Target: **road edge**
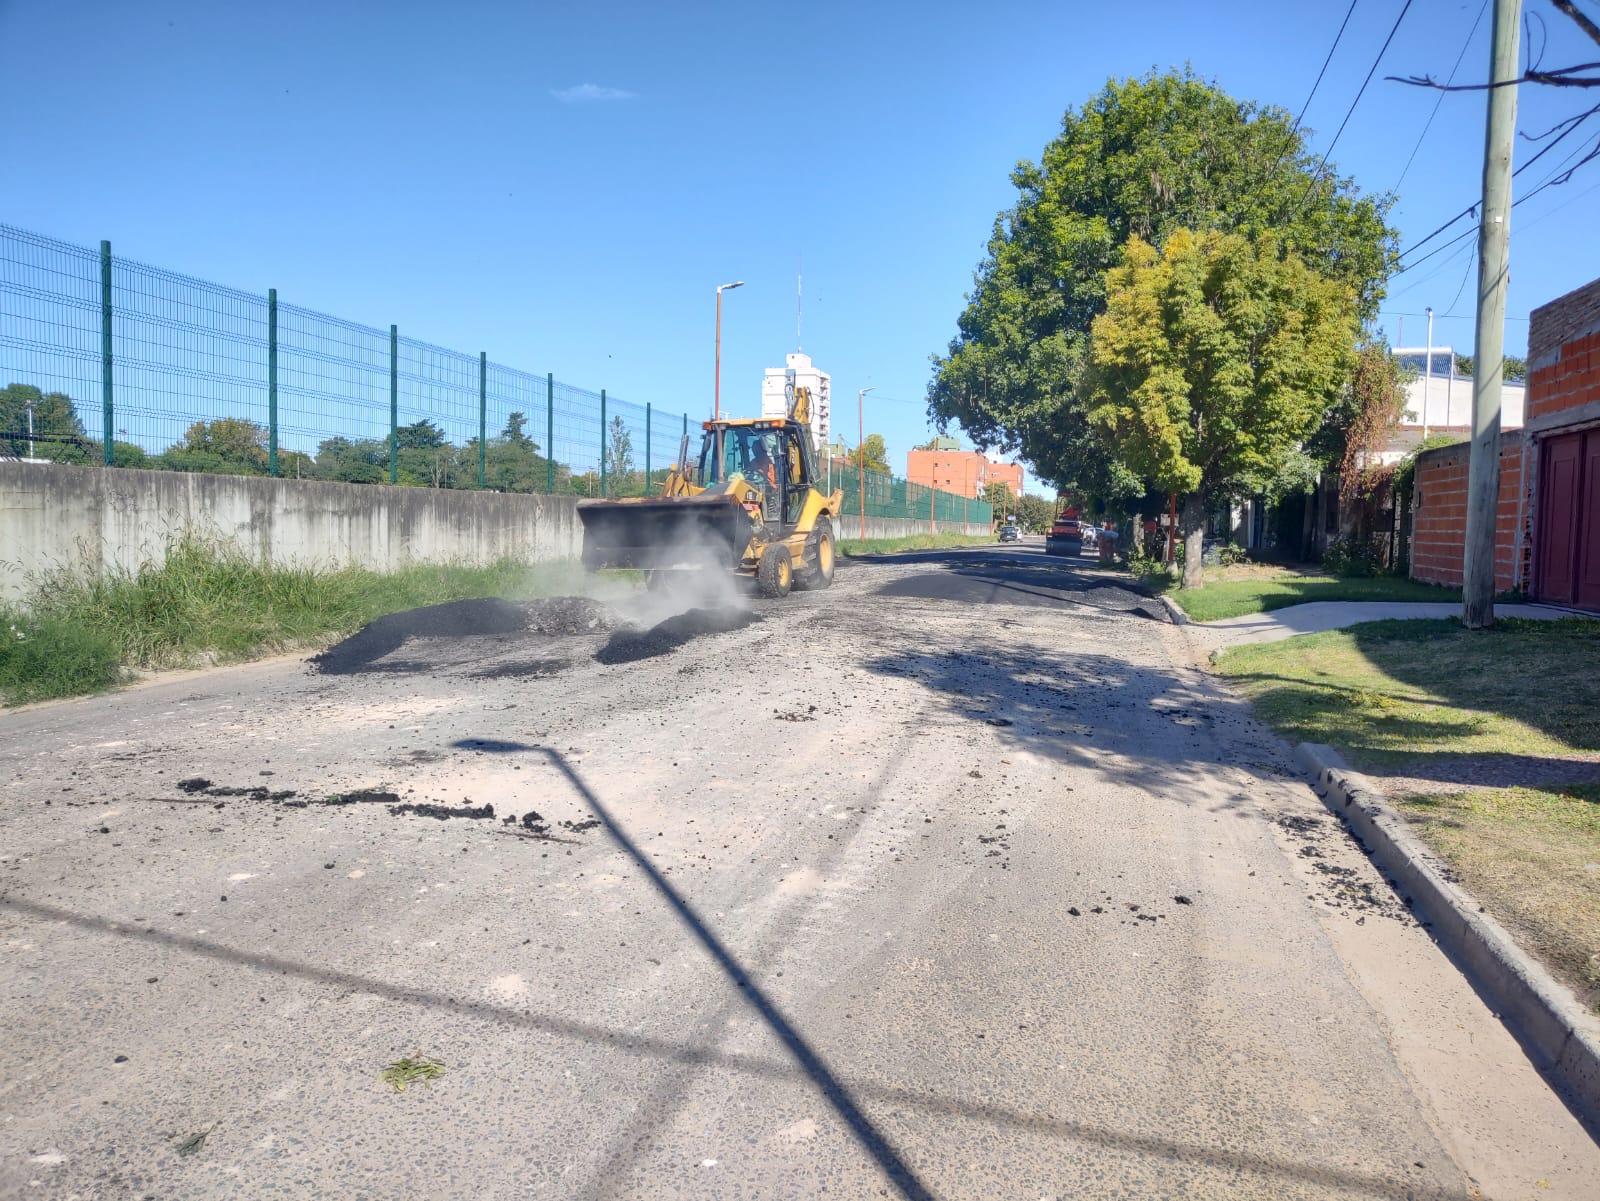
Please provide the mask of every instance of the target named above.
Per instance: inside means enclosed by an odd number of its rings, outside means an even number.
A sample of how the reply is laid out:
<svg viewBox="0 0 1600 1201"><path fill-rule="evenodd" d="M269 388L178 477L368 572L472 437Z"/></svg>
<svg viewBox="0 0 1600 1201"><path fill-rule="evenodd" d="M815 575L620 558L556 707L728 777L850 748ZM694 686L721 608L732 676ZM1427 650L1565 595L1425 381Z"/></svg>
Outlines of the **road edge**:
<svg viewBox="0 0 1600 1201"><path fill-rule="evenodd" d="M1163 604L1172 620L1173 625L1186 626L1192 624L1190 617L1178 604L1163 593L1155 593L1156 598Z"/></svg>
<svg viewBox="0 0 1600 1201"><path fill-rule="evenodd" d="M1346 824L1365 852L1383 868L1413 911L1431 923L1431 933L1528 1054L1531 1061L1596 1139L1600 1141L1600 1021L1585 1010L1574 995L1517 946L1506 931L1448 877L1439 859L1411 832L1408 823L1387 804L1387 798L1369 779L1349 769L1333 747L1303 742L1295 747L1295 757L1312 777L1313 788L1329 809Z"/></svg>

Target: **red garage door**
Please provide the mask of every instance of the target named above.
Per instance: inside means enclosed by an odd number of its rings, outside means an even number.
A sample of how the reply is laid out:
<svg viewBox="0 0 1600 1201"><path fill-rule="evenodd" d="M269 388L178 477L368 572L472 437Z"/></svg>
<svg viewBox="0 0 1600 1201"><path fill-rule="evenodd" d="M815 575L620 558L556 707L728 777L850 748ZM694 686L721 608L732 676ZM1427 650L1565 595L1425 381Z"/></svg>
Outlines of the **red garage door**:
<svg viewBox="0 0 1600 1201"><path fill-rule="evenodd" d="M1555 603L1600 609L1600 430L1545 439L1542 453L1538 534L1537 597Z"/></svg>

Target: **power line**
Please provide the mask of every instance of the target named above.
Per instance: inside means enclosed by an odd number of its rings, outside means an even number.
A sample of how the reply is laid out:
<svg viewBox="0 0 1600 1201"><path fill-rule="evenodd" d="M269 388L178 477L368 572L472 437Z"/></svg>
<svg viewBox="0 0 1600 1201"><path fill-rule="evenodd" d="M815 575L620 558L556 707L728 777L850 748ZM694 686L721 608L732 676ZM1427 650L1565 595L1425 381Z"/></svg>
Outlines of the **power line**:
<svg viewBox="0 0 1600 1201"><path fill-rule="evenodd" d="M1450 316L1463 291L1473 266L1477 259L1477 249L1474 245L1473 252L1468 256L1466 268L1463 273L1458 289L1446 311L1445 316Z"/></svg>
<svg viewBox="0 0 1600 1201"><path fill-rule="evenodd" d="M1410 155L1391 192L1397 192L1416 156L1447 93L1441 90ZM1470 45L1483 16L1488 6L1489 0L1484 0L1446 81L1446 88L1452 83Z"/></svg>
<svg viewBox="0 0 1600 1201"><path fill-rule="evenodd" d="M1512 172L1513 177L1521 174L1536 163L1600 110L1599 106L1558 123L1540 137L1562 130L1553 140ZM1475 201L1400 253L1399 257L1403 258L1442 233L1464 217L1474 214L1478 206Z"/></svg>
<svg viewBox="0 0 1600 1201"><path fill-rule="evenodd" d="M1352 0L1334 40L1299 114L1295 119L1291 133L1298 130L1322 80L1357 4L1359 0Z"/></svg>
<svg viewBox="0 0 1600 1201"><path fill-rule="evenodd" d="M1311 191L1318 181L1327 161L1349 121L1409 9L1414 0L1406 0L1390 32L1373 63L1332 140L1321 156L1318 166L1310 179L1297 207L1303 206Z"/></svg>

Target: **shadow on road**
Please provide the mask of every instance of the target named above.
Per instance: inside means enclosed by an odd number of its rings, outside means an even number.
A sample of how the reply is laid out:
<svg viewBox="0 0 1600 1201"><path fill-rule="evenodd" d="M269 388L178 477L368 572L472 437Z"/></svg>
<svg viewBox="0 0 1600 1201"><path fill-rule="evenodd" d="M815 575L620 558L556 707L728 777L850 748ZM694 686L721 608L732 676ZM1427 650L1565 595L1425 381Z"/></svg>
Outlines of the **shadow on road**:
<svg viewBox="0 0 1600 1201"><path fill-rule="evenodd" d="M577 1040L627 1054L696 1067L716 1067L761 1078L790 1081L800 1075L793 1066L759 1056L689 1047L668 1039L653 1038L560 1016L541 1015L495 1003L471 1001L428 989L402 986L361 974L330 969L276 955L226 946L208 939L148 928L133 928L111 920L13 896L0 896L0 908L46 922L63 923L90 934L111 935L270 975L288 975L403 1004L452 1013L460 1017ZM1166 1139L892 1086L863 1082L853 1091L887 1106L898 1106L956 1120L975 1121L1121 1152L1130 1152L1170 1163L1187 1163L1352 1190L1382 1199L1394 1195L1389 1179L1353 1170L1321 1168L1256 1153ZM931 1198L934 1194L912 1177L898 1189L902 1196Z"/></svg>
<svg viewBox="0 0 1600 1201"><path fill-rule="evenodd" d="M1254 723L1244 702L1201 681L1190 685L1170 671L1132 665L1123 658L1096 652L1092 640L1071 642L1062 651L1041 651L1033 645L1018 650L996 639L974 644L959 652L933 650L884 654L865 662L869 672L916 681L937 694L944 710L954 718L988 724L1003 743L1140 787L1161 798L1185 804L1206 804L1218 811L1251 810L1244 798L1217 803L1214 778L1185 769L1222 764L1265 778L1281 778L1277 765L1284 749ZM1239 723L1243 730L1229 730L1228 743L1236 749L1225 755L1215 727Z"/></svg>

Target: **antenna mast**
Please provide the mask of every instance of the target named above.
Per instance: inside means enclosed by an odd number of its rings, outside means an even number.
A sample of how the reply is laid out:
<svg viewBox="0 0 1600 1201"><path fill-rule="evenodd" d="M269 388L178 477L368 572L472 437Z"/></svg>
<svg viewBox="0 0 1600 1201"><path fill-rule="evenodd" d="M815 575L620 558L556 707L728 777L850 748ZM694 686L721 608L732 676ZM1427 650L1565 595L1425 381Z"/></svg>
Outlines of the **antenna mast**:
<svg viewBox="0 0 1600 1201"><path fill-rule="evenodd" d="M797 261L797 352L803 350L802 337L803 305L803 255Z"/></svg>

